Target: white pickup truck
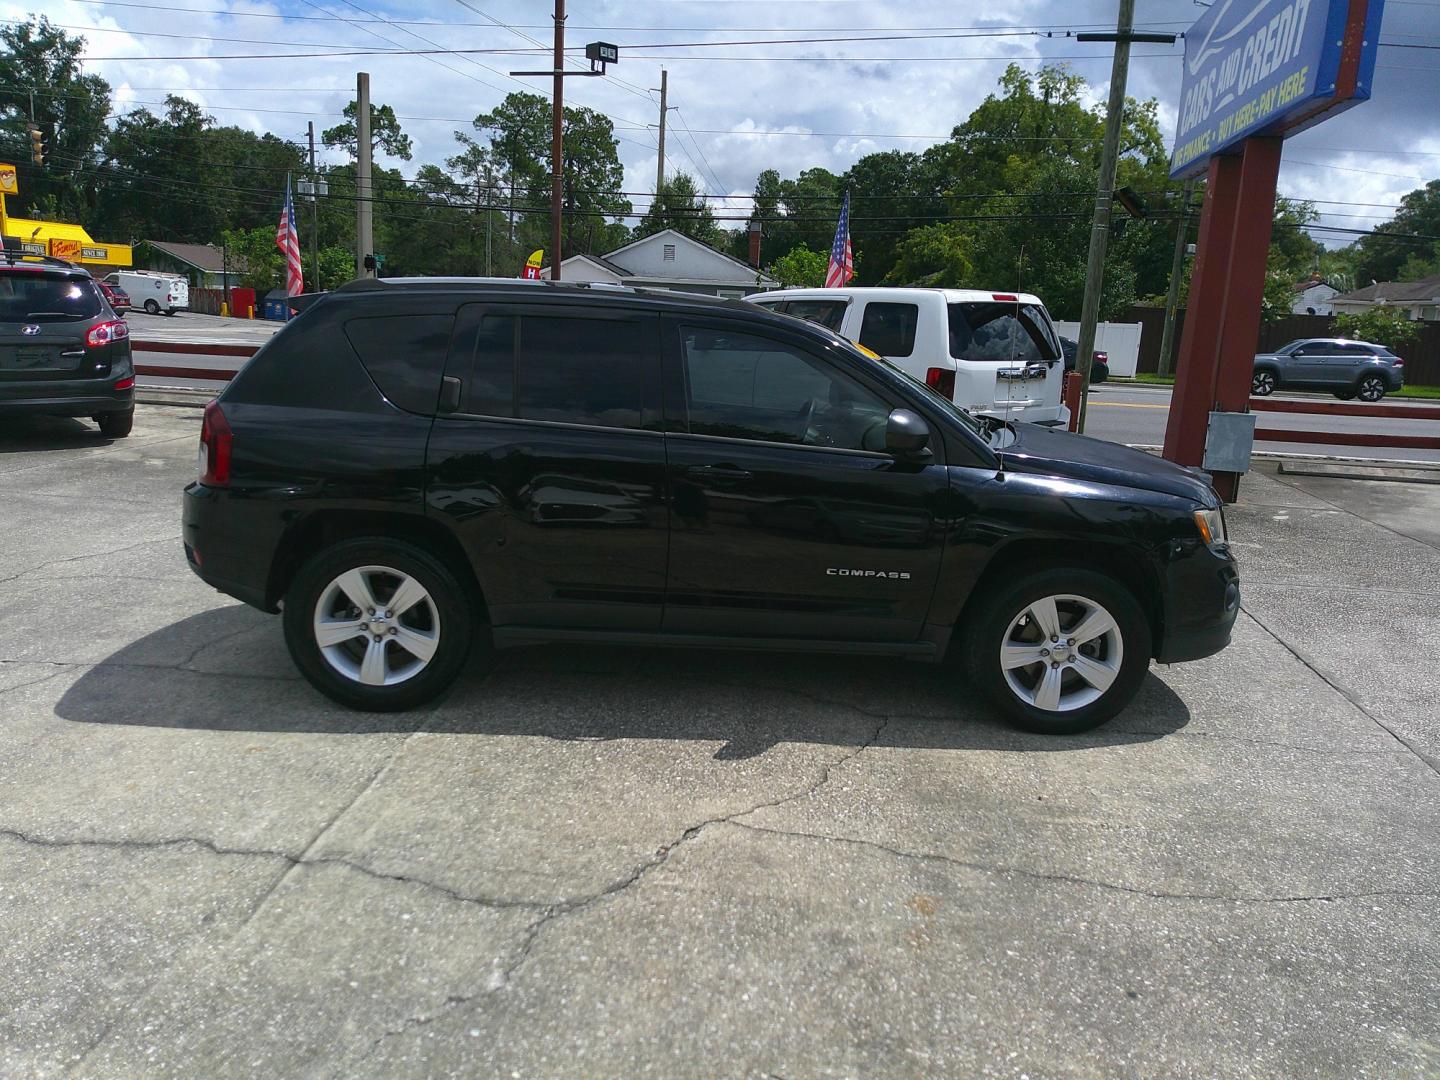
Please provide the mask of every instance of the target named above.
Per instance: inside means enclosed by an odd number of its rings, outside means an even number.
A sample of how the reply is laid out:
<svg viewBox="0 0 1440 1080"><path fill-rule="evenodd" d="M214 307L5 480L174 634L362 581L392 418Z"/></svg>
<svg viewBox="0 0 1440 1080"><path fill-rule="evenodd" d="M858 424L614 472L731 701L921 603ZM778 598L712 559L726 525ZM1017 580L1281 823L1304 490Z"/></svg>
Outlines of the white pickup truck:
<svg viewBox="0 0 1440 1080"><path fill-rule="evenodd" d="M133 308L143 310L152 315L162 312L173 316L178 310L188 310L188 282L184 277L157 272L139 270L113 272L103 279L109 284L121 288L130 296Z"/></svg>
<svg viewBox="0 0 1440 1080"><path fill-rule="evenodd" d="M878 287L780 290L746 297L752 303L823 325L879 354L973 413L1050 425L1067 424L1069 416L1062 403L1062 384L1065 370L1060 342L1044 304L1035 295L974 290Z"/></svg>

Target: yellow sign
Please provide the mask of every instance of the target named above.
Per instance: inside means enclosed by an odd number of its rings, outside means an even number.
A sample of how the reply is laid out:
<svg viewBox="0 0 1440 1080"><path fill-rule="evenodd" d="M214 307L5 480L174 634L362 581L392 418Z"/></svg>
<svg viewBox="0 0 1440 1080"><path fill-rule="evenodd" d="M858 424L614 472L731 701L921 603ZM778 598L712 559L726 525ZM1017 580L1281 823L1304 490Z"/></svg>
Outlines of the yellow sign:
<svg viewBox="0 0 1440 1080"><path fill-rule="evenodd" d="M18 194L18 179L16 165L0 163L0 193L7 194Z"/></svg>
<svg viewBox="0 0 1440 1080"><path fill-rule="evenodd" d="M50 254L54 257L69 260L77 260L81 258L83 245L81 241L72 239L52 238L50 242Z"/></svg>

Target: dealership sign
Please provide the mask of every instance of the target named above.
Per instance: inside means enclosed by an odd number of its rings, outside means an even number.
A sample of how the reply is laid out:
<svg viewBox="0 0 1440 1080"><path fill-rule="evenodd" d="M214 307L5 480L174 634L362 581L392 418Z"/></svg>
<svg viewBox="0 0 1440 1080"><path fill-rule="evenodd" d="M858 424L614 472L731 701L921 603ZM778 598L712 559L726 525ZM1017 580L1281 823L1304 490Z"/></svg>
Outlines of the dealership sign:
<svg viewBox="0 0 1440 1080"><path fill-rule="evenodd" d="M1217 0L1186 34L1184 77L1171 175L1177 178L1198 175L1212 157L1255 135L1282 135L1301 130L1370 97L1383 0Z"/></svg>

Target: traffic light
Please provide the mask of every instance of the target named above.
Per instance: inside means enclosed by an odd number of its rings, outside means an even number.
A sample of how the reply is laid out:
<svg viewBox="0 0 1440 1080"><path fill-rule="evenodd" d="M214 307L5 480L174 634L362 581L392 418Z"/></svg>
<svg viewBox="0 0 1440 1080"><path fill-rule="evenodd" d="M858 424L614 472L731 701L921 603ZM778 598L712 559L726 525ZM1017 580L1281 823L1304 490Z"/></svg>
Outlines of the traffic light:
<svg viewBox="0 0 1440 1080"><path fill-rule="evenodd" d="M49 148L48 143L40 129L32 124L28 131L31 148L31 157L32 163L38 166L43 166Z"/></svg>
<svg viewBox="0 0 1440 1080"><path fill-rule="evenodd" d="M366 254L363 258L363 266L366 271L374 271L377 266L376 257L372 254Z"/></svg>

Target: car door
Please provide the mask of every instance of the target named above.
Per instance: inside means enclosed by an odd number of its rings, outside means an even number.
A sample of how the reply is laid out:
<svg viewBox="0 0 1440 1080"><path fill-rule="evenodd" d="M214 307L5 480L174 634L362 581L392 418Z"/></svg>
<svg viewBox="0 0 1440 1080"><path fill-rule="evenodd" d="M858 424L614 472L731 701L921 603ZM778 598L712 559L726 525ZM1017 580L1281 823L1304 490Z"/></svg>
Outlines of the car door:
<svg viewBox="0 0 1440 1080"><path fill-rule="evenodd" d="M1337 388L1352 386L1357 382L1366 368L1375 357L1372 349L1368 345L1353 343L1335 345L1333 356L1327 358L1324 379L1326 385Z"/></svg>
<svg viewBox="0 0 1440 1080"><path fill-rule="evenodd" d="M1304 342L1292 352L1285 381L1292 384L1324 385L1330 378L1331 366L1336 348L1333 343L1320 340Z"/></svg>
<svg viewBox="0 0 1440 1080"><path fill-rule="evenodd" d="M947 477L937 453L926 461L904 461L884 452L885 421L894 403L858 369L846 369L835 355L799 336L727 320L675 316L664 319L666 437L672 493L672 524L664 628L674 632L843 640L914 641L924 624L940 566Z"/></svg>
<svg viewBox="0 0 1440 1080"><path fill-rule="evenodd" d="M659 629L665 584L668 514L665 490L665 449L659 410L658 316L614 305L474 304L460 308L427 457L427 508L451 523L477 568L493 625L643 630Z"/></svg>

